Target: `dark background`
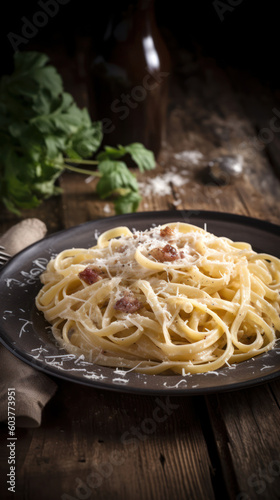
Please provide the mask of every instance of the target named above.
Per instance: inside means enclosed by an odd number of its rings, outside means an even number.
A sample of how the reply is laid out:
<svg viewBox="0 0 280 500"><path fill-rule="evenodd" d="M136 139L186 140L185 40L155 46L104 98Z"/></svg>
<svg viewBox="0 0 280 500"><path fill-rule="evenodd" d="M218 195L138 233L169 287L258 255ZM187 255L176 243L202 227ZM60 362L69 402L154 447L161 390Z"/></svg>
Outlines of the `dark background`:
<svg viewBox="0 0 280 500"><path fill-rule="evenodd" d="M215 5L215 1L179 0L174 0L167 2L160 0L155 1L158 24L167 42L171 40L181 47L189 49L194 55L198 53L214 58L222 67L235 67L247 71L272 87L279 87L279 50L280 46L279 25L280 21L277 9L277 1L255 2L251 0L243 0L238 5L233 6L238 0L222 0ZM59 6L59 11L54 17L50 17L46 26L39 29L38 34L32 38L28 44L21 44L18 50L29 50L35 47L42 50L54 47L62 43L70 55L74 54L78 38L82 36L92 37L93 43L98 43L103 33L110 14L113 8L120 8L122 2L105 0L87 2L83 0L69 0L67 4ZM2 6L1 21L1 74L9 73L12 68L12 61L14 51L8 38L8 33L22 34L23 16L31 21L34 14L42 9L38 1L23 2L19 5L11 2L9 6ZM228 5L231 10L223 12L223 22L217 13L218 3L221 9Z"/></svg>

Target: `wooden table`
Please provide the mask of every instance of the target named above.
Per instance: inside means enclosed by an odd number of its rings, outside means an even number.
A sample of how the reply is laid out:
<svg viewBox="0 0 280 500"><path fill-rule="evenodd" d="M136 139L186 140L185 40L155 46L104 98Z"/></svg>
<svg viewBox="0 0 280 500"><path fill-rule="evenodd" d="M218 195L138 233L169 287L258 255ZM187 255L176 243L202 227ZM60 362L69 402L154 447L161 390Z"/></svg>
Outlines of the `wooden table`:
<svg viewBox="0 0 280 500"><path fill-rule="evenodd" d="M125 394L95 389L56 379L59 389L44 410L41 428L17 430L17 485L15 499L62 499L169 500L180 499L201 500L221 499L242 500L263 499L272 500L280 498L280 380L252 388L215 395L169 398ZM139 181L147 184L150 178L172 171L183 176L185 183L179 187L175 181L168 181L169 190L164 196L151 194L143 200L138 211L178 209L211 210L251 216L280 224L280 133L279 129L280 95L249 75L233 68L220 69L215 62L173 47L174 70L170 80L170 95L167 138L163 145L156 170L144 176L137 173ZM22 217L38 217L46 223L50 233L88 221L114 215L112 202L99 200L94 193L94 182L86 183L84 176L77 174L66 174L60 179L63 195L46 201L36 210L22 212ZM244 161L243 175L222 186L202 182L200 172L209 160L219 155L239 153ZM52 54L53 61L65 77L66 87L81 105L88 105L87 92L79 57L71 59L57 51ZM4 448L1 457L1 498L5 498L7 459ZM0 232L12 226L18 219L2 210ZM165 416L152 427L147 425L159 405L165 405ZM5 444L6 425L1 423L0 432ZM129 431L130 445L124 446L123 437Z"/></svg>

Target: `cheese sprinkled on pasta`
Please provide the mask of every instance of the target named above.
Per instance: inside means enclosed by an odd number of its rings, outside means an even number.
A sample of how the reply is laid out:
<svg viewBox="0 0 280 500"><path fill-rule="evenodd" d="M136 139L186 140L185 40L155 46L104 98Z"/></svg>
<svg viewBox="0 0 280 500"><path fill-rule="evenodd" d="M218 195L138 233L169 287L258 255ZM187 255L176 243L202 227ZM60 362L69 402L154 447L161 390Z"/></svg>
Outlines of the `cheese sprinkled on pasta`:
<svg viewBox="0 0 280 500"><path fill-rule="evenodd" d="M273 348L280 329L280 260L274 256L256 253L248 243L232 241L225 237L218 237L194 225L176 222L141 231L132 232L126 227L118 227L101 234L95 246L89 249L77 248L64 250L50 261L45 272L41 275L42 287L36 298L36 305L51 325L54 337L68 352L82 355L99 365L132 369L149 374L158 374L164 372L185 374L215 371L223 366L252 358Z"/></svg>

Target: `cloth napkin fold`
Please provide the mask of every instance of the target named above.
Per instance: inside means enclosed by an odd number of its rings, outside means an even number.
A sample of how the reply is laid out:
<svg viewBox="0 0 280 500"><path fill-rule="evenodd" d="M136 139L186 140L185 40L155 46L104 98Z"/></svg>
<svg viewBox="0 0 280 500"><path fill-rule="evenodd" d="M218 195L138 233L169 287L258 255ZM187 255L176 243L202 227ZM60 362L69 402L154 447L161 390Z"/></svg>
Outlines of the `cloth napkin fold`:
<svg viewBox="0 0 280 500"><path fill-rule="evenodd" d="M38 427L41 425L42 411L46 404L52 397L58 386L47 376L26 364L10 353L5 347L0 344L0 421L7 421L8 401L8 388L15 388L15 409L16 427ZM46 225L38 219L34 218L30 218L20 222L8 230L0 239L0 246L4 247L6 252L12 256L33 243L44 237L47 231Z"/></svg>

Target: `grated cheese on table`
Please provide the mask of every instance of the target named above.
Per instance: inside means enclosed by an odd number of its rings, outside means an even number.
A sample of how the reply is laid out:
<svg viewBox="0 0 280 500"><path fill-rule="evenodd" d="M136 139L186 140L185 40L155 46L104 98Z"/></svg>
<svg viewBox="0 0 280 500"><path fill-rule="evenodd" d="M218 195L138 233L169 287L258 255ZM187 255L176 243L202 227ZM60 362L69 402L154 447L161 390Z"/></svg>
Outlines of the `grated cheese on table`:
<svg viewBox="0 0 280 500"><path fill-rule="evenodd" d="M193 151L184 151L177 153L174 154L174 158L177 160L183 161L188 163L197 164L195 165L199 164L199 161L203 158L203 154L200 152L195 150Z"/></svg>
<svg viewBox="0 0 280 500"><path fill-rule="evenodd" d="M180 187L184 185L189 182L188 177L182 175L177 173L173 170L166 173L146 180L145 182L139 182L139 187L141 192L143 196L149 196L153 194L161 196L172 195L172 185L177 186L175 187Z"/></svg>

